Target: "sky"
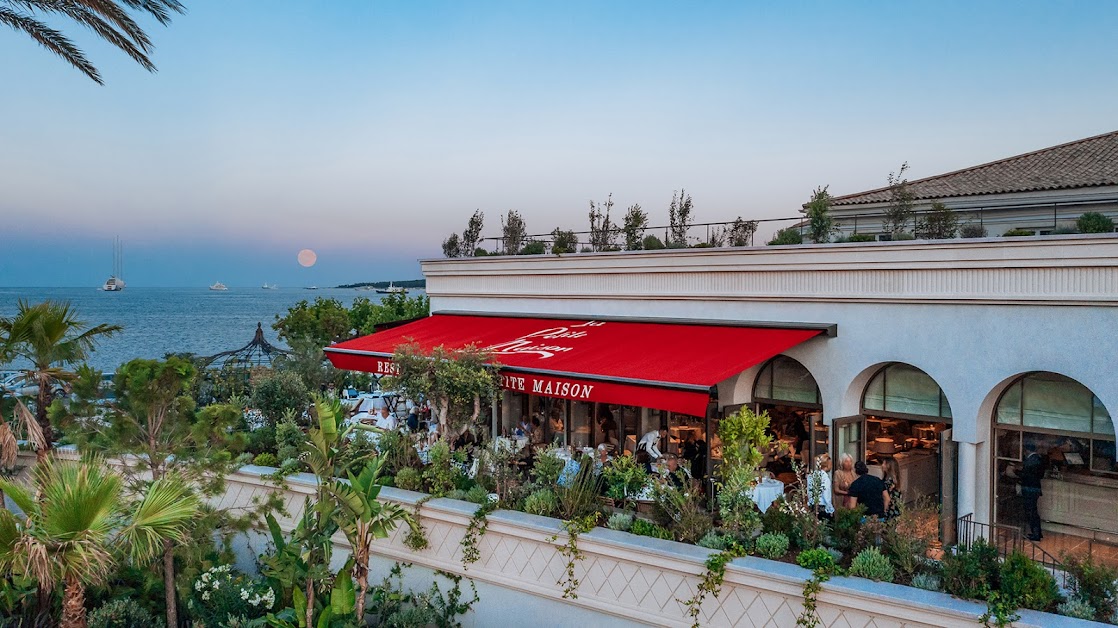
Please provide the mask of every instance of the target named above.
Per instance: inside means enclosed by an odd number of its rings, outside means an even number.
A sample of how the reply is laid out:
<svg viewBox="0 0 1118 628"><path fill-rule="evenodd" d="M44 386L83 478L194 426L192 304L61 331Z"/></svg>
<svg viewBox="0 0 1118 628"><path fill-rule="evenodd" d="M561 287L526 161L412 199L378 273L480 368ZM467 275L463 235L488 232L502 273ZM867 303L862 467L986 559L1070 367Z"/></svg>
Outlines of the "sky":
<svg viewBox="0 0 1118 628"><path fill-rule="evenodd" d="M783 2L307 2L303 0L184 0L189 11L165 28L145 20L156 47L154 75L74 25L57 22L99 67L106 84L99 86L21 34L0 29L0 286L98 286L111 272L112 238L122 237L128 286L255 286L265 282L292 286L419 278L419 259L441 257L440 241L463 228L475 208L485 212L487 236L498 235L501 214L513 208L524 216L530 233L587 228L588 201L614 196L615 212L639 202L656 226L665 224L673 191L684 187L694 200L696 222L792 217L818 184L838 195L879 187L907 160L911 180L1114 130L1118 125L1118 2L946 1L931 3L795 1ZM304 247L318 252L316 266L303 269L295 258Z"/></svg>

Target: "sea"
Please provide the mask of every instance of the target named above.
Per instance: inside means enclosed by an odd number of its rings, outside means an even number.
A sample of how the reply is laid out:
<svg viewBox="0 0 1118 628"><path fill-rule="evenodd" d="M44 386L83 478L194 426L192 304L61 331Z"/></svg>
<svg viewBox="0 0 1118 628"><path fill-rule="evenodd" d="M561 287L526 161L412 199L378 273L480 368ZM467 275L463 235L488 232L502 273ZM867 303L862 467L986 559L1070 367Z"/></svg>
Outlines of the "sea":
<svg viewBox="0 0 1118 628"><path fill-rule="evenodd" d="M356 297L365 297L377 303L381 296L373 291L335 288L306 289L300 288L230 288L226 291L212 291L206 288L160 288L128 287L122 292L104 292L95 288L0 288L0 317L8 317L17 313L20 298L34 303L46 300L69 301L79 319L91 325L106 323L120 325L124 330L108 339L103 339L88 360L89 364L102 371L113 372L119 365L136 358L161 358L170 353L186 352L207 356L242 347L252 341L258 323L262 324L265 337L271 344L286 348L270 326L291 307L303 300L313 301L316 297L335 298L348 308ZM21 364L13 363L0 368L19 368Z"/></svg>

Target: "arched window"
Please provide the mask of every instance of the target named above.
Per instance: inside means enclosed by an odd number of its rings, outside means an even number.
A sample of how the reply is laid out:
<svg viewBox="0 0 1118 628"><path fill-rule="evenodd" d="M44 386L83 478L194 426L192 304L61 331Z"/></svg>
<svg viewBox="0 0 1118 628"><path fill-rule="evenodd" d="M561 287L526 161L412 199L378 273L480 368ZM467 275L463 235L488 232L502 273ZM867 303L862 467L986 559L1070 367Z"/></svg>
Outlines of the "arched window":
<svg viewBox="0 0 1118 628"><path fill-rule="evenodd" d="M812 408L822 408L819 389L813 376L802 364L791 358L782 355L775 357L763 366L756 380L753 393L754 400L761 402L789 404Z"/></svg>
<svg viewBox="0 0 1118 628"><path fill-rule="evenodd" d="M863 396L862 406L864 414L906 417L932 417L947 421L951 420L951 409L945 396L936 381L921 370L903 363L890 363L882 368L875 374L866 387Z"/></svg>
<svg viewBox="0 0 1118 628"><path fill-rule="evenodd" d="M1021 376L1002 393L994 413L998 440L997 447L999 459L1020 461L1022 444L1025 439L1034 443L1068 470L1116 475L1114 426L1109 412L1090 390L1075 380L1055 373L1035 372Z"/></svg>

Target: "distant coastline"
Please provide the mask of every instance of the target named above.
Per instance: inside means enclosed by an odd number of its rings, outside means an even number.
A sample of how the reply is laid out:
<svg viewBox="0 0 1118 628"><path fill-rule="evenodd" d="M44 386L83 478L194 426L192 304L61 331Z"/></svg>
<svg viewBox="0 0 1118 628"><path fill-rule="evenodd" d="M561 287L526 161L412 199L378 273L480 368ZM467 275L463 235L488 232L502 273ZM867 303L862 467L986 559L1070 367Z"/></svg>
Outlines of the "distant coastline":
<svg viewBox="0 0 1118 628"><path fill-rule="evenodd" d="M413 288L426 289L426 279L416 279L414 280L392 281L388 282L384 281L374 282L364 282L339 285L335 288L347 289L345 288L360 288L364 287L379 288L387 288L390 284L398 287L407 288Z"/></svg>

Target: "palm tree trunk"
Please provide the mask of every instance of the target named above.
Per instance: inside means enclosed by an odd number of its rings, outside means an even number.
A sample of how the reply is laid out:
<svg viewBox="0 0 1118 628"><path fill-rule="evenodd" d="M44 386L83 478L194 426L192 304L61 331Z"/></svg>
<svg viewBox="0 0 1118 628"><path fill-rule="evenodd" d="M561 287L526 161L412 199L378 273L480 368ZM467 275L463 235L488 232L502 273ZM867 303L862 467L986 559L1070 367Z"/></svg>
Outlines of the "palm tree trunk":
<svg viewBox="0 0 1118 628"><path fill-rule="evenodd" d="M353 574L357 582L356 611L356 618L358 625L365 625L364 618L365 614L366 598L368 586L368 570L370 547L365 543L362 547L354 548L355 560Z"/></svg>
<svg viewBox="0 0 1118 628"><path fill-rule="evenodd" d="M63 599L63 609L60 628L87 628L84 589L84 585L76 579L68 578L65 584Z"/></svg>
<svg viewBox="0 0 1118 628"><path fill-rule="evenodd" d="M314 597L315 593L314 586L314 579L308 576L306 580L306 589L305 593L306 597L306 605L305 614L306 626L309 627L314 626Z"/></svg>
<svg viewBox="0 0 1118 628"><path fill-rule="evenodd" d="M48 378L43 377L39 377L36 410L36 420L41 429L44 443L43 447L37 451L37 462L44 462L53 447L54 441L54 432L48 416L48 407L50 399L50 383Z"/></svg>
<svg viewBox="0 0 1118 628"><path fill-rule="evenodd" d="M164 549L163 554L163 571L165 591L166 618L168 627L173 628L177 628L178 624L173 549L173 542L169 539L164 539L163 544Z"/></svg>

